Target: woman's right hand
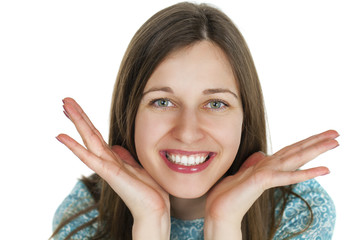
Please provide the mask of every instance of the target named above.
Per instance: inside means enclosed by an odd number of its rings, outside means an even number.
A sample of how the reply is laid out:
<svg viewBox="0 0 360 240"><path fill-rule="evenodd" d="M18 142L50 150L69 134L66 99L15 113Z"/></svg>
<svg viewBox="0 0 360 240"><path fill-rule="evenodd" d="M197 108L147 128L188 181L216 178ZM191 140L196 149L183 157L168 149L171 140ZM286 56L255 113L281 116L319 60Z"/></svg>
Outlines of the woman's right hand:
<svg viewBox="0 0 360 240"><path fill-rule="evenodd" d="M130 210L134 218L133 235L133 239L169 239L170 233L170 205L168 193L164 191L144 169L138 164L127 150L119 146L109 147L102 137L98 130L94 127L90 120L76 101L70 98L64 98L64 113L74 124L82 139L86 148L72 138L65 134L60 134L56 138L67 147L91 169L103 178L121 198Z"/></svg>

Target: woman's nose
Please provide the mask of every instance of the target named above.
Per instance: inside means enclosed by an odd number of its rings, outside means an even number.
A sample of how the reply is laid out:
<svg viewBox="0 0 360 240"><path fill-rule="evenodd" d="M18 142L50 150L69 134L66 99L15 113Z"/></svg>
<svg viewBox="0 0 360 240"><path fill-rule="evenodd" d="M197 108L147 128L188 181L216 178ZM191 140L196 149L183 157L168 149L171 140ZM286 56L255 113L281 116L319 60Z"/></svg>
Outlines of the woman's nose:
<svg viewBox="0 0 360 240"><path fill-rule="evenodd" d="M195 111L186 110L182 110L179 114L177 118L176 123L173 130L173 135L177 140L182 142L186 144L190 144L195 143L202 139L204 137L204 133L202 129L199 113Z"/></svg>

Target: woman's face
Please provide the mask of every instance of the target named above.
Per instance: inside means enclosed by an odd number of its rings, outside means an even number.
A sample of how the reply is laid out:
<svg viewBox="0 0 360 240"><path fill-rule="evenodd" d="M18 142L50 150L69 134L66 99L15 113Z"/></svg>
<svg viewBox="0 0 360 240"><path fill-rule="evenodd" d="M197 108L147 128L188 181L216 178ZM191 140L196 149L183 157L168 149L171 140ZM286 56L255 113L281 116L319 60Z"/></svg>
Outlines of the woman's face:
<svg viewBox="0 0 360 240"><path fill-rule="evenodd" d="M214 44L206 41L202 41L192 46L182 49L171 54L158 66L146 84L136 118L135 125L135 144L138 157L142 165L157 182L162 187L171 195L182 198L196 198L202 196L221 178L231 165L234 160L240 143L243 118L243 112L238 89L231 66L222 50Z"/></svg>

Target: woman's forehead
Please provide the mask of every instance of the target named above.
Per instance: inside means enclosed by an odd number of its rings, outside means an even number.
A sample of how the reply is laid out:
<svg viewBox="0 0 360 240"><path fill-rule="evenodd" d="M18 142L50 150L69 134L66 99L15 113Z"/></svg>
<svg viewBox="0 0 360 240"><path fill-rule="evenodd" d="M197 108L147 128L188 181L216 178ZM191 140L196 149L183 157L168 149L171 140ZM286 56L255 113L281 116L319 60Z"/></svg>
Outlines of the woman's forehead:
<svg viewBox="0 0 360 240"><path fill-rule="evenodd" d="M221 88L229 88L237 92L237 86L231 64L230 64L226 55L217 45L207 41L202 41L198 43L171 53L171 54L163 60L155 70L148 81L144 90L144 93L151 88L158 87L175 87L180 84L191 86L195 87L199 85L204 85L203 87L220 89Z"/></svg>

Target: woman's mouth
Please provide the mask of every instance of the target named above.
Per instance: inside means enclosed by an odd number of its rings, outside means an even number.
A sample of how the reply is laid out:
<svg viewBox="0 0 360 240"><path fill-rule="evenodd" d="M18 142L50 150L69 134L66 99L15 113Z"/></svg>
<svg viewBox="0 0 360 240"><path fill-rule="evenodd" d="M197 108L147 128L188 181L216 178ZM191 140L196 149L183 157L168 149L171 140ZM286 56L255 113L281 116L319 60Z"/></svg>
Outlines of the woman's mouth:
<svg viewBox="0 0 360 240"><path fill-rule="evenodd" d="M160 152L160 154L165 161L169 168L177 172L186 173L195 173L203 170L209 165L211 161L216 155L214 152L190 152L178 150L165 150Z"/></svg>
<svg viewBox="0 0 360 240"><path fill-rule="evenodd" d="M204 162L208 159L209 159L209 154L198 154L186 156L187 155L180 155L176 154L166 153L166 155L167 159L173 163L174 163L185 166L190 166L202 164Z"/></svg>

